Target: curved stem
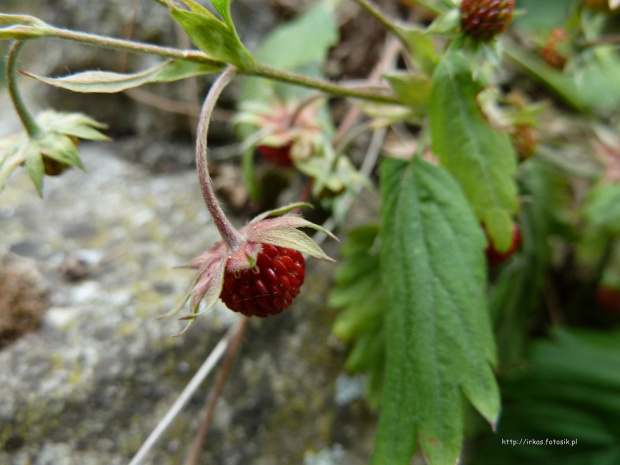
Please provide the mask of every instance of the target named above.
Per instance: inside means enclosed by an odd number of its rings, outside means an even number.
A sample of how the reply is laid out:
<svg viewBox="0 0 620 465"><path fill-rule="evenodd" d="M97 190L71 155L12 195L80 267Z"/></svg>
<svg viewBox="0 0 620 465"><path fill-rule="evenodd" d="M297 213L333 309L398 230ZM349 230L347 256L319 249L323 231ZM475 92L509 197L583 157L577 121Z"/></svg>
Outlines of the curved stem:
<svg viewBox="0 0 620 465"><path fill-rule="evenodd" d="M20 41L14 41L11 46L7 57L6 68L8 90L14 107L24 127L31 138L36 138L43 132L27 109L17 86L16 65L17 58L24 42Z"/></svg>
<svg viewBox="0 0 620 465"><path fill-rule="evenodd" d="M230 252L234 252L241 248L245 242L243 238L226 217L215 195L208 170L207 161L207 136L212 113L216 103L223 90L234 78L238 70L233 67L228 67L216 80L211 87L203 105L199 120L197 132L196 155L196 161L200 184L204 199L207 207L221 236L226 243Z"/></svg>

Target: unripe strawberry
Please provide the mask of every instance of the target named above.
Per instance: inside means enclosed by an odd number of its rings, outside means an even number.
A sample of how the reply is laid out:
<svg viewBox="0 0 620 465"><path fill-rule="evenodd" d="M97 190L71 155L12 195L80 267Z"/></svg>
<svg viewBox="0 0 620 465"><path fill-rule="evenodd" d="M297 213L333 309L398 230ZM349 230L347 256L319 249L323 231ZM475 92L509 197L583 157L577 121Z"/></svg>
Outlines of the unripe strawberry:
<svg viewBox="0 0 620 465"><path fill-rule="evenodd" d="M259 145L256 149L259 154L264 158L275 165L284 168L292 167L294 163L291 157L291 153L292 143L285 144L287 145L279 146Z"/></svg>
<svg viewBox="0 0 620 465"><path fill-rule="evenodd" d="M523 161L529 159L534 154L538 140L531 126L526 124L517 124L511 132L511 139L520 160Z"/></svg>
<svg viewBox="0 0 620 465"><path fill-rule="evenodd" d="M475 40L480 41L489 41L499 34L505 32L512 18L514 7L514 0L463 0L460 7L461 13L461 25L466 34Z"/></svg>
<svg viewBox="0 0 620 465"><path fill-rule="evenodd" d="M513 224L513 235L511 244L507 251L503 252L499 252L494 246L490 240L486 250L486 254L487 260L490 266L496 266L504 262L510 258L518 249L521 243L521 235L519 225Z"/></svg>
<svg viewBox="0 0 620 465"><path fill-rule="evenodd" d="M568 39L568 35L565 29L561 27L553 29L553 30L540 52L541 58L550 66L559 70L563 70L567 61L567 57L557 49L559 45L560 47L562 43L566 43Z"/></svg>
<svg viewBox="0 0 620 465"><path fill-rule="evenodd" d="M258 254L256 264L253 268L239 271L226 271L223 288L220 297L229 309L241 313L246 316L266 317L271 314L278 314L290 306L294 298L298 295L305 276L305 260L300 252L287 248L274 246L267 244L262 244L262 252Z"/></svg>

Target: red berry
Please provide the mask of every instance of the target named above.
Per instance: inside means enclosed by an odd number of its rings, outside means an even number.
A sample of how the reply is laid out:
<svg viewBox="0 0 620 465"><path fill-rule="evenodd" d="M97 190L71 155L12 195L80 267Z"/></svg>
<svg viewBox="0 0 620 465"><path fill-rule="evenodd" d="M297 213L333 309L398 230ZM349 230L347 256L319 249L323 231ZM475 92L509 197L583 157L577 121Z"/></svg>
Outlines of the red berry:
<svg viewBox="0 0 620 465"><path fill-rule="evenodd" d="M461 25L466 34L478 41L491 41L496 35L505 32L512 18L514 7L514 0L463 0L460 7L461 13Z"/></svg>
<svg viewBox="0 0 620 465"><path fill-rule="evenodd" d="M299 293L305 277L305 261L301 253L292 249L266 244L262 244L262 251L258 254L255 268L239 271L225 271L224 284L220 297L227 307L246 316L266 317L271 314L278 314L290 306L293 300Z"/></svg>
<svg viewBox="0 0 620 465"><path fill-rule="evenodd" d="M597 287L595 295L595 299L599 307L612 312L620 312L620 289L616 289L612 288L602 285Z"/></svg>
<svg viewBox="0 0 620 465"><path fill-rule="evenodd" d="M487 260L490 266L495 266L500 264L504 262L510 258L518 249L521 243L521 235L519 226L515 224L513 227L513 234L512 241L508 250L504 252L499 252L494 246L490 240L488 245L486 251Z"/></svg>
<svg viewBox="0 0 620 465"><path fill-rule="evenodd" d="M281 167L285 168L292 167L293 163L290 152L293 143L288 143L287 145L276 147L277 146L259 145L257 148L258 153L264 158L274 164Z"/></svg>

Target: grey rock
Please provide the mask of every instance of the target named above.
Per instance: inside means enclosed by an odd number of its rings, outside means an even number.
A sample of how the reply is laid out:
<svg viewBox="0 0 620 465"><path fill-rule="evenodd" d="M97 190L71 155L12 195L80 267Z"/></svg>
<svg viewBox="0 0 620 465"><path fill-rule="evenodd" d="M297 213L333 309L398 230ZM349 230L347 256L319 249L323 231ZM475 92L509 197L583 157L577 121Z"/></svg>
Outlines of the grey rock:
<svg viewBox="0 0 620 465"><path fill-rule="evenodd" d="M39 201L24 170L18 170L0 197L0 222L0 248L29 257L50 287L50 305L39 328L0 350L0 464L125 464L133 456L208 354L238 316L220 305L201 318L186 336L174 339L169 336L182 328L178 321L154 319L174 306L188 286L192 273L174 268L218 241L218 235L205 210L194 171L155 175L115 156L116 144L82 144L81 151L88 173L71 170L56 178L46 178L45 198ZM309 261L307 281L292 309L277 317L251 321L218 407L199 463L275 465L297 463L366 463L372 446L374 419L358 396L337 394L336 386L345 355L328 343L333 313L324 303L334 265ZM149 456L147 463L162 465L181 463L199 426L212 375L187 406ZM88 272L71 280L63 268L71 257L82 261Z"/></svg>

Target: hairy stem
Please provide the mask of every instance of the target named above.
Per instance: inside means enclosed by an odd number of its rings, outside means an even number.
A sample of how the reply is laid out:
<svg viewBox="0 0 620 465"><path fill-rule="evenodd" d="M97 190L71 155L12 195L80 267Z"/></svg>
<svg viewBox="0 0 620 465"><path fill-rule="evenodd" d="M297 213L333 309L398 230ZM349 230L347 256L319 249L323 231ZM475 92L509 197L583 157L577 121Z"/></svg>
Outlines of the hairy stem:
<svg viewBox="0 0 620 465"><path fill-rule="evenodd" d="M151 44L119 39L93 34L63 29L47 25L44 29L30 32L24 32L21 37L25 39L34 39L46 37L73 41L90 45L132 52L150 54L167 58L179 59L211 64L211 65L225 67L226 63L217 60L198 50L182 50L170 47L164 47ZM337 84L286 71L276 69L256 62L252 67L238 71L244 74L267 78L318 90L333 95L346 98L356 98L383 103L401 103L397 97L388 94L370 91Z"/></svg>
<svg viewBox="0 0 620 465"><path fill-rule="evenodd" d="M224 67L225 63L210 57L201 51L193 50L184 50L128 40L114 38L93 34L52 27L50 26L45 32L45 36L88 44L106 48L125 50L131 52L145 53L173 59L184 59L204 63L208 63L216 66L220 65Z"/></svg>
<svg viewBox="0 0 620 465"><path fill-rule="evenodd" d="M313 88L335 96L344 97L357 98L380 103L401 104L400 100L395 96L387 94L373 92L361 89L347 87L326 81L305 76L271 67L260 63L256 63L253 69L244 70L244 74L248 74L306 87Z"/></svg>
<svg viewBox="0 0 620 465"><path fill-rule="evenodd" d="M229 67L222 73L212 85L206 98L201 112L197 131L196 154L196 160L199 180L205 202L208 209L220 234L227 245L230 252L234 252L240 249L245 242L243 238L226 217L215 195L208 170L207 161L207 136L212 113L218 99L224 89L234 78L238 70L233 67Z"/></svg>
<svg viewBox="0 0 620 465"><path fill-rule="evenodd" d="M28 111L23 100L20 92L17 86L16 65L17 58L24 42L15 40L12 44L8 53L6 65L7 84L10 96L14 107L24 127L31 138L35 138L42 134L42 130Z"/></svg>

